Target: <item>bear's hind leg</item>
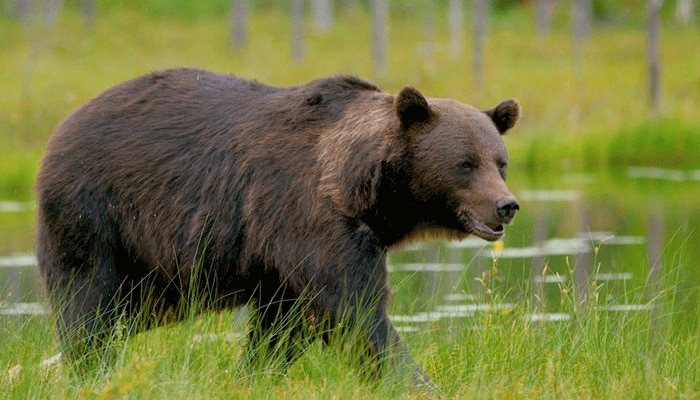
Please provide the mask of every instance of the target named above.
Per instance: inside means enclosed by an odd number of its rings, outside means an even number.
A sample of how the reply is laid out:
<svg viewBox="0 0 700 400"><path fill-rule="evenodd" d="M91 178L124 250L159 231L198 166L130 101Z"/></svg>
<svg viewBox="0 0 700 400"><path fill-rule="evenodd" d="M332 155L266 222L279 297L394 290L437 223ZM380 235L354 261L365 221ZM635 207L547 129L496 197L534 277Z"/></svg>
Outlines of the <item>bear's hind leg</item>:
<svg viewBox="0 0 700 400"><path fill-rule="evenodd" d="M72 274L58 277L50 282L49 291L54 309L56 328L63 353L72 365L74 371L81 376L100 367L110 366L113 353L110 349L118 335L115 331L116 322L121 314L118 293L120 281L111 268L92 271L78 271Z"/></svg>
<svg viewBox="0 0 700 400"><path fill-rule="evenodd" d="M120 288L124 277L118 268L116 256L119 246L115 241L116 231L106 216L95 211L103 208L93 199L77 198L51 186L49 181L42 184L51 188L39 192L36 247L39 272L43 279L52 308L58 335L63 354L78 373L88 372L109 358L104 355L115 336L113 330L117 318L121 315Z"/></svg>

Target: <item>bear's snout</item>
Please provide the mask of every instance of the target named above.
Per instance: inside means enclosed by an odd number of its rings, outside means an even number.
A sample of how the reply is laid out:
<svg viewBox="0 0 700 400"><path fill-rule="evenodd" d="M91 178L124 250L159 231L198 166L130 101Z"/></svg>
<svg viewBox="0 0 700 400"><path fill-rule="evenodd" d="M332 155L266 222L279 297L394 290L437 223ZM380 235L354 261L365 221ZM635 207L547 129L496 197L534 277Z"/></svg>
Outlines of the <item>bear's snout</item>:
<svg viewBox="0 0 700 400"><path fill-rule="evenodd" d="M512 221L516 213L520 208L519 204L515 198L507 198L501 200L497 202L496 206L497 210L497 214L502 223L508 224Z"/></svg>

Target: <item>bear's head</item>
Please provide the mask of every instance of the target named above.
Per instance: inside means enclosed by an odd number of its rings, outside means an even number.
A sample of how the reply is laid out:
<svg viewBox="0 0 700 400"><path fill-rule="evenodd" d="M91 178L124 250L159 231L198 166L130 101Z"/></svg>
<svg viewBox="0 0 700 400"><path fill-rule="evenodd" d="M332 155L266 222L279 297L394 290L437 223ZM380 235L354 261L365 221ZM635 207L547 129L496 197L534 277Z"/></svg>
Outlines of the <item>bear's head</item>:
<svg viewBox="0 0 700 400"><path fill-rule="evenodd" d="M360 101L361 107L349 113L334 135L322 136L319 157L322 172L319 185L321 195L329 198L345 217L363 220L387 246L392 245L411 237L439 235L458 238L473 234L487 240L495 240L504 234L503 225L512 222L519 205L505 184L508 158L502 137L518 120L521 108L516 100L507 100L488 110L480 110L453 100L425 98L417 89L406 87L396 96L382 94L379 101L389 108L371 107ZM377 130L383 123L387 127Z"/></svg>
<svg viewBox="0 0 700 400"><path fill-rule="evenodd" d="M492 108L482 111L453 100L443 99L427 99L414 88L406 87L396 96L394 104L400 124L398 139L403 148L404 168L409 170L411 196L422 206L417 212L426 229L445 229L459 237L473 234L489 241L497 240L504 232L503 225L511 223L520 205L505 184L508 165L508 156L501 136L514 126L520 115L520 104L514 99L506 100Z"/></svg>

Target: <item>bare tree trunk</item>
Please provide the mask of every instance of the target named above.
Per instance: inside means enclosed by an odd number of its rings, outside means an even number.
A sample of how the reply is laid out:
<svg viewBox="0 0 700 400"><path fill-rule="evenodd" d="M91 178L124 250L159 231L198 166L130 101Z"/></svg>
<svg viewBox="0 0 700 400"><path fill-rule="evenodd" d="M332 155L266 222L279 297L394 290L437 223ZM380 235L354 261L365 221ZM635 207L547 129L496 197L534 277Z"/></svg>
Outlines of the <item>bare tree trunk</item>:
<svg viewBox="0 0 700 400"><path fill-rule="evenodd" d="M572 10L574 26L574 36L583 38L590 35L592 20L592 0L574 0L572 4Z"/></svg>
<svg viewBox="0 0 700 400"><path fill-rule="evenodd" d="M50 27L54 27L58 21L58 17L62 4L62 0L42 0L41 3L42 20L44 25Z"/></svg>
<svg viewBox="0 0 700 400"><path fill-rule="evenodd" d="M21 74L21 79L22 97L28 100L31 96L31 84L36 55L38 52L37 40L32 40L32 45L30 49ZM13 15L21 22L27 32L30 32L32 25L32 0L14 0L12 6ZM29 34L31 37L35 37L36 35Z"/></svg>
<svg viewBox="0 0 700 400"><path fill-rule="evenodd" d="M653 300L664 300L660 296L662 287L661 285L662 281L663 263L662 257L663 247L663 240L665 232L665 222L663 213L658 203L652 206L652 213L649 218L648 227L648 233L647 258L649 266L649 273L645 290L647 297ZM662 335L665 327L663 323L664 319L662 307L654 307L651 314L652 322L651 328L653 333L657 336Z"/></svg>
<svg viewBox="0 0 700 400"><path fill-rule="evenodd" d="M322 32L328 31L332 27L333 21L334 10L333 9L333 4L331 0L313 0L313 10L316 28Z"/></svg>
<svg viewBox="0 0 700 400"><path fill-rule="evenodd" d="M12 10L14 16L18 19L25 25L29 25L31 19L32 9L31 0L14 0Z"/></svg>
<svg viewBox="0 0 700 400"><path fill-rule="evenodd" d="M657 203L653 209L652 213L649 217L649 221L647 225L648 230L647 258L649 266L648 289L652 291L647 294L651 297L656 296L659 282L663 265L662 255L663 247L663 239L665 231L665 223L661 209Z"/></svg>
<svg viewBox="0 0 700 400"><path fill-rule="evenodd" d="M303 36L304 32L303 28L304 10L304 4L303 0L292 0L291 4L292 30L291 34L292 36L292 57L293 61L298 63L302 61L303 57L303 50L304 40Z"/></svg>
<svg viewBox="0 0 700 400"><path fill-rule="evenodd" d="M473 65L474 83L479 88L483 87L484 82L483 69L483 51L486 33L488 28L489 4L489 0L472 0L473 27L474 33L473 58L472 57Z"/></svg>
<svg viewBox="0 0 700 400"><path fill-rule="evenodd" d="M432 61L435 51L435 0L427 0L426 5L424 17L425 17L425 43L424 45L425 55L429 61Z"/></svg>
<svg viewBox="0 0 700 400"><path fill-rule="evenodd" d="M574 269L572 273L573 285L574 310L578 316L587 306L589 299L589 292L591 280L594 274L595 268L594 262L597 261L597 251L594 247L599 245L590 242L588 251L582 252L573 258L573 264L569 267ZM572 214L578 214L579 224L579 232L590 232L592 224L591 219L592 207L586 205L586 202L580 199L571 203Z"/></svg>
<svg viewBox="0 0 700 400"><path fill-rule="evenodd" d="M660 39L659 41L660 10L663 0L648 0L647 9L647 53L649 69L649 82L650 102L652 109L656 114L659 111L660 83Z"/></svg>
<svg viewBox="0 0 700 400"><path fill-rule="evenodd" d="M533 302L538 312L547 313L544 288L545 284L544 276L546 272L547 261L543 255L536 255L532 260L532 281L534 285L534 297ZM546 207L540 206L536 215L533 227L533 239L535 247L541 247L549 235L548 228L548 217Z"/></svg>
<svg viewBox="0 0 700 400"><path fill-rule="evenodd" d="M689 25L694 22L695 14L695 0L677 0L675 12L676 16L676 20L680 23L684 25Z"/></svg>
<svg viewBox="0 0 700 400"><path fill-rule="evenodd" d="M381 76L385 75L387 71L386 61L388 21L388 5L386 0L372 0L371 4L373 17L373 56L376 75Z"/></svg>
<svg viewBox="0 0 700 400"><path fill-rule="evenodd" d="M88 27L94 26L96 17L95 2L94 0L81 0L80 2L81 12L82 10L84 24Z"/></svg>
<svg viewBox="0 0 700 400"><path fill-rule="evenodd" d="M463 0L449 0L448 7L448 18L449 42L449 50L452 57L457 57L462 52L463 48L464 29L463 22Z"/></svg>
<svg viewBox="0 0 700 400"><path fill-rule="evenodd" d="M536 0L535 4L536 6L536 20L537 32L540 36L544 36L548 34L550 30L551 24L551 20L552 8L553 4L552 0Z"/></svg>
<svg viewBox="0 0 700 400"><path fill-rule="evenodd" d="M232 0L232 41L235 48L242 48L245 44L247 40L247 29L248 7L248 0Z"/></svg>
<svg viewBox="0 0 700 400"><path fill-rule="evenodd" d="M355 15L353 14L358 14L360 10L357 0L343 0L342 3L342 9L343 13L348 14Z"/></svg>
<svg viewBox="0 0 700 400"><path fill-rule="evenodd" d="M585 40L589 35L592 16L592 7L591 0L574 0L572 4L573 34L573 55L574 73L577 80L582 80L584 75L583 68L583 45Z"/></svg>

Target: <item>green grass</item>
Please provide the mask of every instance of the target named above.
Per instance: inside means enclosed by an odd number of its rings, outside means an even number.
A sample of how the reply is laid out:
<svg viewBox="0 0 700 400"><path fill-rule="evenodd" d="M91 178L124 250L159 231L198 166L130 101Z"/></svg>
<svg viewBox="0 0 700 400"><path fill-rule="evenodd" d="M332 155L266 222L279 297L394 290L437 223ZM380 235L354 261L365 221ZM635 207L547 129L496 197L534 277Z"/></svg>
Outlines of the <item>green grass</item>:
<svg viewBox="0 0 700 400"><path fill-rule="evenodd" d="M692 149L700 149L700 131L698 127L682 121L667 118L653 120L633 126L623 130L610 140L608 163L614 167L619 167L641 165L651 165L670 168L690 168L699 166L697 158L692 155Z"/></svg>
<svg viewBox="0 0 700 400"><path fill-rule="evenodd" d="M480 285L470 293L480 304L495 306L465 318L444 319L424 324L419 331L403 334L413 355L441 389L438 397L455 399L512 398L569 399L578 398L642 399L695 398L700 397L700 370L697 322L689 329L677 329L689 321L678 321L676 315L685 277L671 267L660 281L623 289L618 295L621 303L638 304L652 307L641 311L619 312L606 311L603 306L611 303L606 297L605 283L589 279L585 293L575 292L571 270L561 272L569 278L558 285L559 311L572 315L570 320L546 322L529 320L532 313L548 307L533 295L533 288L524 288L529 294L515 301L509 294L514 288L503 285L504 264L495 258L492 265L481 274ZM128 326L118 330L110 341L115 361L111 368L91 371L81 380L73 378L66 364L42 366L41 362L60 351L47 316L4 317L0 332L0 398L23 399L100 399L145 398L149 399L226 398L257 399L281 398L290 399L325 398L340 399L373 398L382 399L429 398L425 393L411 393L399 372L391 373L381 381L368 380L362 371L355 367L357 360L344 342L324 348L317 341L285 374L276 369L255 369L252 375L244 371L240 362L249 327L246 309L218 313L188 314L184 321L130 336L123 335ZM406 292L416 292L405 277L393 276L397 297L407 299ZM413 299L428 307L440 300ZM595 252L594 265L603 249L599 246ZM505 302L513 303L513 308L497 308Z"/></svg>
<svg viewBox="0 0 700 400"><path fill-rule="evenodd" d="M571 321L535 322L523 318L535 310L535 304L519 303L512 309L477 312L473 317L438 321L417 332L404 335L413 354L440 387L444 398L465 399L560 398L697 398L700 394L700 363L696 360L700 348L696 332L689 334L672 333L674 296L671 289L676 282L672 278L659 286L651 298L636 292L628 295L655 307L653 311L615 313L599 310L601 283L591 282L586 306L580 306L571 287L560 286L563 307L576 312ZM425 395L409 393L403 381L396 377L378 382L367 381L352 364L352 357L345 348L325 348L316 343L286 374L263 370L252 376L241 373L239 361L246 334L245 314L238 311L187 317L185 321L115 341L116 362L112 369L91 374L81 381L72 379L65 365L41 366L40 362L59 351L46 317L34 316L11 320L0 327L0 397L16 399L128 398L175 399L197 398L288 399L323 398L345 399L364 398L421 398ZM498 304L504 294L491 284L500 273L496 267L485 273L483 288L487 304Z"/></svg>

